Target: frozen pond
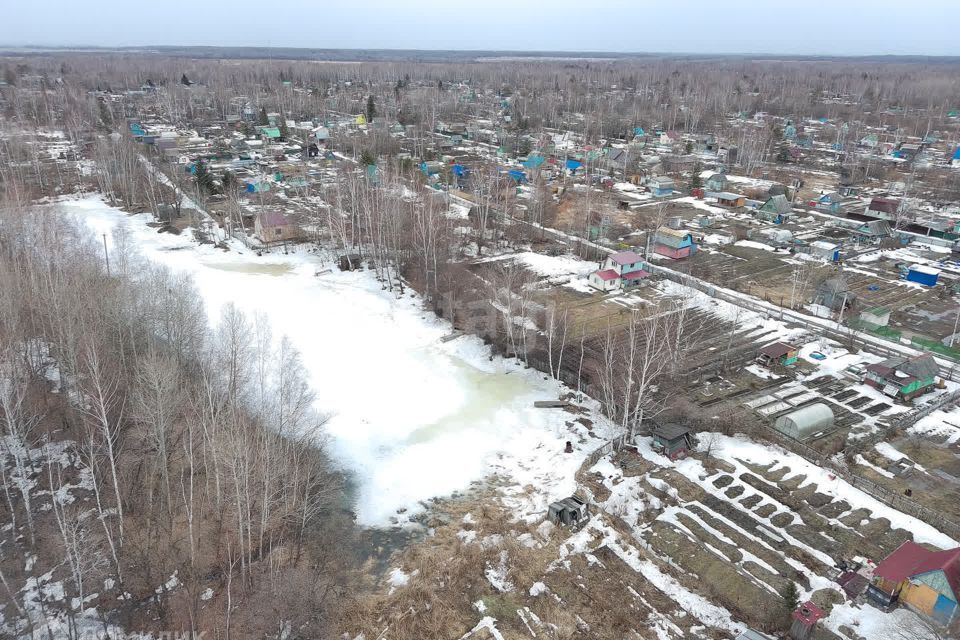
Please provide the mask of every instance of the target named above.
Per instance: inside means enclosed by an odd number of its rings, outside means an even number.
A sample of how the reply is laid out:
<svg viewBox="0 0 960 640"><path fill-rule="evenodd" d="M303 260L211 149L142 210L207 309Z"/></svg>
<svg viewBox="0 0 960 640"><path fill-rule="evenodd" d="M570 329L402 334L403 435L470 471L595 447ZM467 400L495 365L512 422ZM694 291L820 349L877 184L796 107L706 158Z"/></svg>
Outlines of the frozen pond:
<svg viewBox="0 0 960 640"><path fill-rule="evenodd" d="M61 209L84 220L98 234L109 233L118 224L125 224L145 257L192 275L214 321L228 301L250 314L263 313L270 319L275 336L287 335L300 352L317 398L317 409L332 415L327 427L333 456L355 477L358 488L356 511L362 525L385 525L402 508L407 516L418 509L418 502L466 488L471 481L496 473L511 477L518 487L533 486L537 491L524 494L519 515L533 515L549 501L566 496L574 487L573 475L586 453L602 443L577 425L582 442L565 426L573 418L564 411L533 409L533 400L556 398L561 387L538 373L499 359L490 360L488 349L472 336L442 342L450 327L422 309L418 298L409 292L400 299L383 290L370 272L343 273L306 250L286 256L280 252L259 256L238 246L228 252L193 243L187 235L167 235L147 226L148 215L129 216L92 197L59 203ZM578 452L571 454L561 453L566 440L573 440Z"/></svg>

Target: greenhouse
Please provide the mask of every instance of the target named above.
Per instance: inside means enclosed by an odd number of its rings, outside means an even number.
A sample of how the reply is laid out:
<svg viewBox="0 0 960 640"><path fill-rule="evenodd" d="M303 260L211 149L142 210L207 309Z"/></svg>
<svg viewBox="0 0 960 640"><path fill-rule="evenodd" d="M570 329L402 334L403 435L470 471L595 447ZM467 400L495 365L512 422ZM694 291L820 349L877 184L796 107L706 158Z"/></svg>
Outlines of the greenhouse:
<svg viewBox="0 0 960 640"><path fill-rule="evenodd" d="M796 410L777 419L774 427L783 434L798 440L804 440L833 426L834 420L833 412L829 406L823 403L816 403Z"/></svg>

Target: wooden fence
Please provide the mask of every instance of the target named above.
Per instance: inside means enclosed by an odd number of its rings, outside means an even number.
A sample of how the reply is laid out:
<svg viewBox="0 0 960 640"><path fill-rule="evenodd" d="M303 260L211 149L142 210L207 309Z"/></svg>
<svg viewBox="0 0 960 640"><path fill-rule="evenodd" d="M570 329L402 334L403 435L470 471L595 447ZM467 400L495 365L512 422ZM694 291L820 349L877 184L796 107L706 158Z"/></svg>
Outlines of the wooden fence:
<svg viewBox="0 0 960 640"><path fill-rule="evenodd" d="M840 470L831 464L830 457L803 443L788 437L775 430L772 426L766 425L769 441L780 445L810 462L824 469L866 493L872 497L896 510L917 518L960 542L960 524L948 518L938 511L925 506L907 496L890 490L866 478L848 470ZM623 434L607 442L587 456L581 468L588 469L598 462L602 457L622 449L626 443L627 435Z"/></svg>
<svg viewBox="0 0 960 640"><path fill-rule="evenodd" d="M780 445L810 462L825 469L892 508L917 518L938 529L960 542L960 524L946 517L941 513L923 505L907 496L890 490L863 476L849 470L841 470L832 465L829 457L803 443L784 435L769 425L765 425L767 429L768 439Z"/></svg>

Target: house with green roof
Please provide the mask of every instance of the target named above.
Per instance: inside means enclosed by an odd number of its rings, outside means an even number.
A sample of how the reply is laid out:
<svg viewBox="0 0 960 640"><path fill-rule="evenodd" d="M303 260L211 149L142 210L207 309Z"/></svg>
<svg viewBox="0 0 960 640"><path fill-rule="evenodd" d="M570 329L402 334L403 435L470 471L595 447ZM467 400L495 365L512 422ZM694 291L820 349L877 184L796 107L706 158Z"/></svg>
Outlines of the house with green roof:
<svg viewBox="0 0 960 640"><path fill-rule="evenodd" d="M261 136L265 142L278 141L282 140L280 129L277 127L267 126L263 126L259 128Z"/></svg>

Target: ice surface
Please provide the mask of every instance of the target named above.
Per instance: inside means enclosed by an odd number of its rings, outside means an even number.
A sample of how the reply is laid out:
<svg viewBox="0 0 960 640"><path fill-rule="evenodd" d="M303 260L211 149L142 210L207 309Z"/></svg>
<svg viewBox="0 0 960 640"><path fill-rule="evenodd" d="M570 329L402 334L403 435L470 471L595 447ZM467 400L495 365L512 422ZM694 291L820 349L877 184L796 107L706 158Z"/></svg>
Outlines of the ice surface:
<svg viewBox="0 0 960 640"><path fill-rule="evenodd" d="M538 487L532 509L544 508L549 500L567 496L575 489L574 474L584 456L603 441L568 431L569 413L532 408L534 400L557 398L563 387L514 362L493 358L478 338L464 337L444 343L439 339L450 332L450 326L422 309L421 300L409 292L401 298L384 289L371 272L340 272L334 265L305 249L285 256L281 250L259 257L235 243L229 251L195 244L188 231L176 236L148 227L149 215L128 215L93 197L59 202L59 208L84 220L95 233L110 235L117 224L125 224L144 257L192 275L213 323L229 301L248 314L265 313L276 336L287 335L300 353L320 410L332 416L326 427L333 456L357 477L358 492L356 511L361 525L385 525L402 508L413 514L421 501L467 488L471 482L497 471ZM566 439L575 442L575 454L562 454ZM603 433L605 422L591 415Z"/></svg>

